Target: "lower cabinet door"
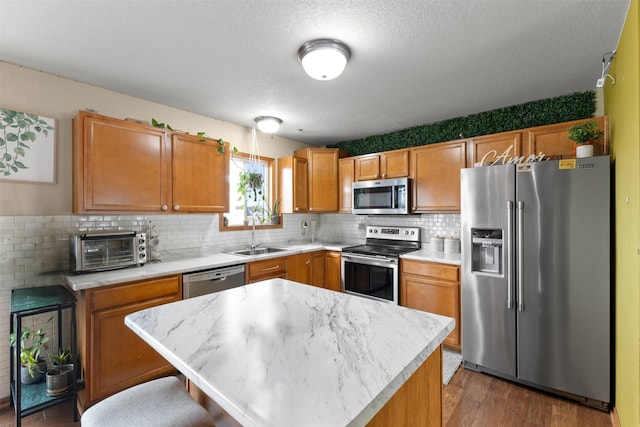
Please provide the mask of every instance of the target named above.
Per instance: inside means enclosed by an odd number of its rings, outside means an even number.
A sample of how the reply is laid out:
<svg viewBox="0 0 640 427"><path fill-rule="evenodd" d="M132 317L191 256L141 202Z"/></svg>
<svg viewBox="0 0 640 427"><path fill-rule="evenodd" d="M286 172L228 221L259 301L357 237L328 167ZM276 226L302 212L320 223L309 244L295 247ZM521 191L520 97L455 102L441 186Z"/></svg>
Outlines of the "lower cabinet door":
<svg viewBox="0 0 640 427"><path fill-rule="evenodd" d="M402 305L411 308L442 315L454 318L456 322L455 328L444 341L444 345L460 350L460 297L459 284L455 282L440 281L432 279L427 279L415 276L404 275L402 279L403 294L402 297Z"/></svg>
<svg viewBox="0 0 640 427"><path fill-rule="evenodd" d="M172 302L173 298L162 301L157 301L129 305L115 309L103 310L94 313L91 320L93 332L92 336L93 356L91 373L87 383L94 401L100 400L120 391L150 379L169 374L176 370L169 363L124 324L125 316L140 310L164 303Z"/></svg>

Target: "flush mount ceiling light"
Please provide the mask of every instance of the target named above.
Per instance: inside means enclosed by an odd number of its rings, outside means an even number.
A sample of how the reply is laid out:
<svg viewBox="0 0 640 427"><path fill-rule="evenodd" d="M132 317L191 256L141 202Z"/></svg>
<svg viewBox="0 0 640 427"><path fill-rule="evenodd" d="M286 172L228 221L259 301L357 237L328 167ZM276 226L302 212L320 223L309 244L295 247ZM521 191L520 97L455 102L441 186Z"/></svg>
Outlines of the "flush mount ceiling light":
<svg viewBox="0 0 640 427"><path fill-rule="evenodd" d="M282 122L282 120L276 117L270 116L260 116L255 118L255 120L257 127L261 132L270 134L276 132L279 128L279 127Z"/></svg>
<svg viewBox="0 0 640 427"><path fill-rule="evenodd" d="M348 46L339 40L331 39L318 39L304 43L299 49L297 53L298 59L301 63L306 73L311 77L318 80L330 80L339 76L343 71L351 56L351 52Z"/></svg>

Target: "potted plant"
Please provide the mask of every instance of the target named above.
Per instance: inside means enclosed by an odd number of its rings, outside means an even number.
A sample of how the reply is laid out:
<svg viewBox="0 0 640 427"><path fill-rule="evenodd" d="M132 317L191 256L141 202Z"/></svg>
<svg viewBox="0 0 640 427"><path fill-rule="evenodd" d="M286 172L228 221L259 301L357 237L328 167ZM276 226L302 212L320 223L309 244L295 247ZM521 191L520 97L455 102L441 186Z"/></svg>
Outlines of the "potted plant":
<svg viewBox="0 0 640 427"><path fill-rule="evenodd" d="M46 380L47 394L52 396L64 393L72 387L74 379L74 372L73 355L70 347L59 348L58 353L50 353L49 358L53 366L46 374Z"/></svg>
<svg viewBox="0 0 640 427"><path fill-rule="evenodd" d="M41 351L47 348L47 343L49 340L43 328L32 330L28 327L23 327L20 336L20 352L19 356L21 364L21 382L24 384L29 384L41 381L44 377L47 367L47 362L41 355ZM13 332L9 337L11 347L15 347L18 342L17 333Z"/></svg>
<svg viewBox="0 0 640 427"><path fill-rule="evenodd" d="M279 210L280 199L276 199L273 204L273 206L269 211L269 215L270 223L273 224L278 224L280 223L280 219Z"/></svg>
<svg viewBox="0 0 640 427"><path fill-rule="evenodd" d="M593 121L585 122L574 126L568 129L569 138L575 142L576 146L576 158L590 157L593 156L593 143L599 141L603 135L603 131L598 128L597 122Z"/></svg>

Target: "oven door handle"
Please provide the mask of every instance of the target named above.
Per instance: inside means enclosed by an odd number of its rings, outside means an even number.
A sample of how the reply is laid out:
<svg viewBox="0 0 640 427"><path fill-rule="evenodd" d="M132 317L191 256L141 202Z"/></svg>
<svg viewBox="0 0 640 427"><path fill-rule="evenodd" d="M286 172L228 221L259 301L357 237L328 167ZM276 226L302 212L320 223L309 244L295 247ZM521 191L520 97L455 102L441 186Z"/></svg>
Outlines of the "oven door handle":
<svg viewBox="0 0 640 427"><path fill-rule="evenodd" d="M363 255L345 254L343 252L342 257L344 261L348 261L359 262L363 264L374 265L386 266L393 265L397 265L397 259L393 258L381 257L375 257Z"/></svg>

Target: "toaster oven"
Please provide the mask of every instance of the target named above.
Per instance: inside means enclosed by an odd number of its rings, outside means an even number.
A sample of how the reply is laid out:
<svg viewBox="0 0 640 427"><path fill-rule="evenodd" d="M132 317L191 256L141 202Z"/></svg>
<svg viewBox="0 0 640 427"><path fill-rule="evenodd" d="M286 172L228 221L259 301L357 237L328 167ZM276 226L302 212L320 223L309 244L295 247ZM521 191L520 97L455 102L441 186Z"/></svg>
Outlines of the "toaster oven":
<svg viewBox="0 0 640 427"><path fill-rule="evenodd" d="M145 265L147 257L146 234L133 231L121 231L107 232L103 231L73 235L70 236L70 257L71 269L76 273L94 272Z"/></svg>

